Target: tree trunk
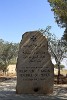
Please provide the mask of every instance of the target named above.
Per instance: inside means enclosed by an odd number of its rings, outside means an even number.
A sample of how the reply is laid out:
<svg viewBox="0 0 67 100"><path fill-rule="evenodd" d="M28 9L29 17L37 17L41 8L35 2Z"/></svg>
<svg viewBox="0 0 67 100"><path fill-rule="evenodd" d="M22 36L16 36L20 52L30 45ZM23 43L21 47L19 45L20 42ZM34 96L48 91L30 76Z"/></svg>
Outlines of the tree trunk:
<svg viewBox="0 0 67 100"><path fill-rule="evenodd" d="M60 62L58 65L58 71L57 80L57 84L61 83L60 82Z"/></svg>

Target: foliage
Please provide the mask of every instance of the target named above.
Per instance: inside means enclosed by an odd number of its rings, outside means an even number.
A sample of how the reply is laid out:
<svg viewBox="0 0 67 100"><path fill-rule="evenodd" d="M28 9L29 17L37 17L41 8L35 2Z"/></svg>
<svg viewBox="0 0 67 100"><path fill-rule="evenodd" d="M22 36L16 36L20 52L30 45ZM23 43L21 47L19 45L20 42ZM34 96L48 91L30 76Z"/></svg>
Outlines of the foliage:
<svg viewBox="0 0 67 100"><path fill-rule="evenodd" d="M60 69L62 69L66 67L64 65L60 65ZM57 63L56 65L55 63L54 68L58 69Z"/></svg>
<svg viewBox="0 0 67 100"><path fill-rule="evenodd" d="M58 39L55 35L50 33L49 31L51 28L51 26L49 26L44 30L40 30L41 34L42 33L47 37L48 41L48 47L50 54L51 52L52 57L54 57L57 64L58 63L60 62L64 59L62 58L66 58L67 56L66 54L67 50L67 45L66 41L62 40L63 39Z"/></svg>
<svg viewBox="0 0 67 100"><path fill-rule="evenodd" d="M64 34L62 38L62 39L67 41L67 27L64 32Z"/></svg>
<svg viewBox="0 0 67 100"><path fill-rule="evenodd" d="M0 53L1 55L4 48L4 42L1 38L0 41Z"/></svg>
<svg viewBox="0 0 67 100"><path fill-rule="evenodd" d="M11 62L11 61L13 58L16 64L16 61L18 54L19 43L14 43L4 42L1 38L0 40L0 49L1 47L0 52L0 69L4 71L3 72L7 71L7 67Z"/></svg>
<svg viewBox="0 0 67 100"><path fill-rule="evenodd" d="M55 17L55 19L57 23L60 27L65 27L65 31L63 36L66 41L67 39L67 30L66 32L67 28L67 0L49 0L47 1L51 4L49 5L53 8L51 9L54 13Z"/></svg>
<svg viewBox="0 0 67 100"><path fill-rule="evenodd" d="M17 57L13 57L10 61L9 65L10 63L12 65L17 63Z"/></svg>
<svg viewBox="0 0 67 100"><path fill-rule="evenodd" d="M65 41L61 39L57 39L55 35L50 33L49 31L51 27L49 26L44 30L39 30L41 33L45 35L48 41L48 49L52 57L55 58L56 63L58 67L58 77L59 79L60 71L60 67L61 61L64 59L62 58L66 58L67 56L67 46L66 41ZM58 82L59 84L59 80L58 78Z"/></svg>

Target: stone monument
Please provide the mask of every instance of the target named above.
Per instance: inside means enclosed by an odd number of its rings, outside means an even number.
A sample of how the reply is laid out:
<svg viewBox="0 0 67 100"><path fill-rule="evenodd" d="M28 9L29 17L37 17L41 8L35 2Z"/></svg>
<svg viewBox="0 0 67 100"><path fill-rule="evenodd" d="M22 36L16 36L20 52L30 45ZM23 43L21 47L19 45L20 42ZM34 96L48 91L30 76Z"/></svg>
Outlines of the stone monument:
<svg viewBox="0 0 67 100"><path fill-rule="evenodd" d="M54 66L51 61L51 57L49 53L48 52L48 44L47 40L43 34L38 31L34 31L30 32L27 32L23 34L22 39L20 43L19 51L18 53L17 66L16 64L17 72L17 80L16 93L20 94L24 93L23 94L31 93L29 94L36 94L34 93L41 94L49 94L53 92L54 76Z"/></svg>

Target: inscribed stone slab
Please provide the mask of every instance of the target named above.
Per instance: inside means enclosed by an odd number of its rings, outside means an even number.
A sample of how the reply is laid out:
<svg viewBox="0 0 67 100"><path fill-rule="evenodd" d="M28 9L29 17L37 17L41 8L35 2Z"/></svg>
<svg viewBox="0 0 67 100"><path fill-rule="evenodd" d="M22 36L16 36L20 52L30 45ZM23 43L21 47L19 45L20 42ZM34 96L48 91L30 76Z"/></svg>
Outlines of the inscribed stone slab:
<svg viewBox="0 0 67 100"><path fill-rule="evenodd" d="M17 64L17 80L16 93L20 94L21 93L28 93L33 94L31 93L35 94L33 93L42 94L48 94L53 92L54 73L54 69L53 69L54 67L51 61L51 57L49 53L48 52L48 43L46 38L38 31L34 31L30 32L25 32L27 33L23 34L22 39L20 43L19 51L18 55Z"/></svg>

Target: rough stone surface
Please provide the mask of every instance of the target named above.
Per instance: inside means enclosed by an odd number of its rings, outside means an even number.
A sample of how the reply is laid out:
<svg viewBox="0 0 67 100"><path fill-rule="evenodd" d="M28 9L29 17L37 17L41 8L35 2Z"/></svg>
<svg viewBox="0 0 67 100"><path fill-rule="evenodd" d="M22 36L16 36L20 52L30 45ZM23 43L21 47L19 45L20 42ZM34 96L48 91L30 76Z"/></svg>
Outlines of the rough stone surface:
<svg viewBox="0 0 67 100"><path fill-rule="evenodd" d="M46 38L41 33L37 31L32 31L34 32L25 32L27 33L23 34L22 39L20 43L19 51L18 55L17 64L16 68L17 66L17 80L16 93L20 94L25 93L25 94L27 93L36 94L34 93L41 94L49 94L53 92L54 76L54 69L53 69L54 67L51 61L51 57L49 53L48 52L48 43Z"/></svg>

